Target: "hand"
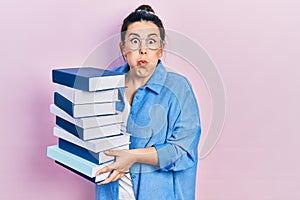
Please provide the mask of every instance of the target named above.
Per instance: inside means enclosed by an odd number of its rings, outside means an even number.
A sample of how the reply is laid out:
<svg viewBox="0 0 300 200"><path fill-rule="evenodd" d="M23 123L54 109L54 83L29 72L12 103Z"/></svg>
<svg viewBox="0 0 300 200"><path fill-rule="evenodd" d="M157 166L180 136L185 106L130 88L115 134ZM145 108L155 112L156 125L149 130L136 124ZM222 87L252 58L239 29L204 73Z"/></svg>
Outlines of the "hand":
<svg viewBox="0 0 300 200"><path fill-rule="evenodd" d="M129 151L132 151L130 150L109 150L104 152L107 155L111 156L115 156L115 162L108 166L104 167L96 172L96 176L102 173L112 171L112 172L105 180L98 184L100 185L110 183L122 178L132 165L136 162L135 159L135 155Z"/></svg>

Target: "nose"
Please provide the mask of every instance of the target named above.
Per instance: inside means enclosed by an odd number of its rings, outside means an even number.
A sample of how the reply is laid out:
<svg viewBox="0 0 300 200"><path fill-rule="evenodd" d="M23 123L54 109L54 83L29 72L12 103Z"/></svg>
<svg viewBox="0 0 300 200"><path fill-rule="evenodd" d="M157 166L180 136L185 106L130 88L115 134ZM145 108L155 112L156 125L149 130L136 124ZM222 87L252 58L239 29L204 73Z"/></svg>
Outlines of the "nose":
<svg viewBox="0 0 300 200"><path fill-rule="evenodd" d="M143 55L143 54L147 54L147 46L144 40L141 40L141 42L139 48L139 53Z"/></svg>
<svg viewBox="0 0 300 200"><path fill-rule="evenodd" d="M140 49L139 47L139 53L143 55L146 54L147 54L147 49L144 47L142 45Z"/></svg>

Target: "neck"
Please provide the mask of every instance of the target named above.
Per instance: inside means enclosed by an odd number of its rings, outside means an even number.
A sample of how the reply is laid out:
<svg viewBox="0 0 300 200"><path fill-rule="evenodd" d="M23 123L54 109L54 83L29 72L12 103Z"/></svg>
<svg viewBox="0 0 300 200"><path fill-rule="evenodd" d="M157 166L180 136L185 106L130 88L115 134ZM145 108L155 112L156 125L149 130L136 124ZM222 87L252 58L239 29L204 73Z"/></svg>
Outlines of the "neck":
<svg viewBox="0 0 300 200"><path fill-rule="evenodd" d="M133 88L137 89L141 87L142 87L147 84L147 83L151 77L151 76L144 77L140 77L136 76L137 75L133 73L129 70L126 77L125 82L126 80L126 85L130 85Z"/></svg>

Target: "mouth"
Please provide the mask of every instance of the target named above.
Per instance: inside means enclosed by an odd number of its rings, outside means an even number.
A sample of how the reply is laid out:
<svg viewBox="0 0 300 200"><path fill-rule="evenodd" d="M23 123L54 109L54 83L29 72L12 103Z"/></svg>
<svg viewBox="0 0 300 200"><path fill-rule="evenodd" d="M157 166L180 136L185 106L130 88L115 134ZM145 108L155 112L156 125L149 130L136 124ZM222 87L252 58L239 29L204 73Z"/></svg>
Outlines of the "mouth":
<svg viewBox="0 0 300 200"><path fill-rule="evenodd" d="M138 62L138 66L145 66L148 62L145 60L139 60Z"/></svg>

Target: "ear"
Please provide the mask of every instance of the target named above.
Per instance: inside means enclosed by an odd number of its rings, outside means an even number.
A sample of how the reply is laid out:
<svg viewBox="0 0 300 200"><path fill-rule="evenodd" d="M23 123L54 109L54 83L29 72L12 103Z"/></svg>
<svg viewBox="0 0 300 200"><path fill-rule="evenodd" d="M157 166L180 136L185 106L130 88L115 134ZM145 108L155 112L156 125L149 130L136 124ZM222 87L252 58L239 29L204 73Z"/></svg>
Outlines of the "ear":
<svg viewBox="0 0 300 200"><path fill-rule="evenodd" d="M126 53L124 47L124 43L122 42L119 43L120 50L123 56L126 56Z"/></svg>
<svg viewBox="0 0 300 200"><path fill-rule="evenodd" d="M158 52L158 57L161 58L162 57L165 45L166 44L162 44L161 50L160 48Z"/></svg>

